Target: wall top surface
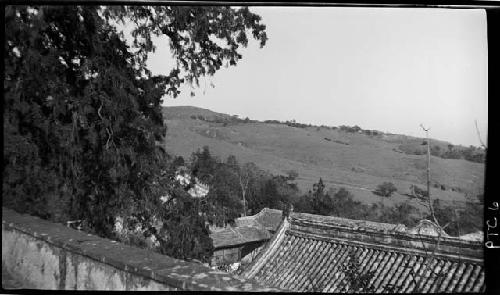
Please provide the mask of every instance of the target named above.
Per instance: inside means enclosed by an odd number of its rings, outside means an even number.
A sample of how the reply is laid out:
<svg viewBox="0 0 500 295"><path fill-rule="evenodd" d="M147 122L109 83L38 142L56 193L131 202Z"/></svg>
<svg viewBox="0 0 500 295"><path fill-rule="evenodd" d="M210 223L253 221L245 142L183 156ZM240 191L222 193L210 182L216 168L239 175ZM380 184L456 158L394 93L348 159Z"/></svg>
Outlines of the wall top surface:
<svg viewBox="0 0 500 295"><path fill-rule="evenodd" d="M34 216L20 214L7 208L2 208L2 230L16 230L74 253L86 256L99 262L108 264L118 269L139 275L179 289L188 290L243 291L280 291L279 289L267 287L251 279L243 279L221 271L213 270L201 263L189 262L173 258L147 250L125 245L119 242L72 229Z"/></svg>

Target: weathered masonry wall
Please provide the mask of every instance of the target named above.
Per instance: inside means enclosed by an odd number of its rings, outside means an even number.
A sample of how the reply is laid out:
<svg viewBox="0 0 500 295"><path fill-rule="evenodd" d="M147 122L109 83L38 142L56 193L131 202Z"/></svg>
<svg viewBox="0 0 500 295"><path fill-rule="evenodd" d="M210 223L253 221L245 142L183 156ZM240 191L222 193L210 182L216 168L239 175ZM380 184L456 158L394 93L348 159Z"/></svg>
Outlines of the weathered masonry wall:
<svg viewBox="0 0 500 295"><path fill-rule="evenodd" d="M31 288L78 290L193 290L248 291L280 291L273 288L266 287L252 280L243 279L224 272L213 270L201 264L183 261L142 249L128 246L117 242L81 232L32 216L19 214L11 210L2 208L2 269L4 269Z"/></svg>

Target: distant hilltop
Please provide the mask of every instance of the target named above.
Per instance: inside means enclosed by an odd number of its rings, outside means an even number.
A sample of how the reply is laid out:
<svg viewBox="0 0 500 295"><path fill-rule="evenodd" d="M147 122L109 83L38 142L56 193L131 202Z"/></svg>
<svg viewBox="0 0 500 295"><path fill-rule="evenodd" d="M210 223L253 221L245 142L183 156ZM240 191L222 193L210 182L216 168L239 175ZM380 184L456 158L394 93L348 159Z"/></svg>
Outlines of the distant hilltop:
<svg viewBox="0 0 500 295"><path fill-rule="evenodd" d="M208 122L226 124L226 126L230 124L247 123L258 123L281 124L292 127L303 128L323 128L333 130L338 130L350 133L355 133L364 134L370 136L378 136L385 140L404 143L400 147L402 153L421 155L426 152L425 142L425 138L416 137L402 134L398 134L376 130L364 129L356 125L352 126L341 125L337 126L317 125L301 123L294 120L281 121L272 119L261 121L248 118L241 118L237 115L231 115L212 111L207 109L191 106L173 106L173 107L163 107L163 113L166 119L187 119L200 120ZM444 158L463 159L475 162L484 163L484 148L473 146L466 147L462 145L454 145L450 142L431 138L431 145L433 148L432 152L434 156L438 156ZM445 153L451 150L457 151L455 152ZM473 155L481 155L474 158ZM471 153L466 152L469 148Z"/></svg>
<svg viewBox="0 0 500 295"><path fill-rule="evenodd" d="M283 122L276 120L259 121L190 106L163 107L164 120L167 126L167 134L164 145L166 150L175 155L181 155L188 161L193 153L204 146L209 146L212 154L224 160L230 155L234 155L240 163L253 162L261 168L275 174L287 175L291 170L298 173L297 184L302 191L307 192L322 177L328 187L346 187L361 199L370 201L374 199L372 191L378 184L389 181L395 184L401 196L408 194L412 184L425 188L426 178L426 154L427 148L425 139L406 135L387 133L376 130L365 130L358 126L318 126L300 123L293 120ZM483 192L485 152L482 148L457 146L445 141L431 139L431 184L434 189L433 195L443 200L454 201L464 201Z"/></svg>

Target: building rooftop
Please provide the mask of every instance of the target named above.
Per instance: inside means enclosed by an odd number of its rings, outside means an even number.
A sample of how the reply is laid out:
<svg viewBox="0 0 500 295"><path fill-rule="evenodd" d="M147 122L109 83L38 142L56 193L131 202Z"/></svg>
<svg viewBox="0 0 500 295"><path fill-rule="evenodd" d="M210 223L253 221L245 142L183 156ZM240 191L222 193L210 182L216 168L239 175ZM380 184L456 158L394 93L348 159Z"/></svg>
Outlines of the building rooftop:
<svg viewBox="0 0 500 295"><path fill-rule="evenodd" d="M404 225L398 225L345 219L341 218L300 213L291 213L280 225L273 237L252 263L246 268L242 275L246 278L254 278L262 283L292 291L347 292L349 287L346 283L344 267L349 259L357 259L359 263L358 275L372 273L367 286L374 292L396 292L400 293L421 292L481 292L485 290L482 242L472 241L441 235L439 240L429 221L423 221L414 228L406 229Z"/></svg>

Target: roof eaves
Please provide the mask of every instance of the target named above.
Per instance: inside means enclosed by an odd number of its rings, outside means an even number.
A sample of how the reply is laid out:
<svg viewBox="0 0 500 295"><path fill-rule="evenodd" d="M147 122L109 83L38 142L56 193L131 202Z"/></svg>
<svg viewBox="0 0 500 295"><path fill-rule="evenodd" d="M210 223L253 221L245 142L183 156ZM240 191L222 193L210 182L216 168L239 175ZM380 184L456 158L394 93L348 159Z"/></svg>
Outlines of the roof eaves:
<svg viewBox="0 0 500 295"><path fill-rule="evenodd" d="M350 245L365 248L380 250L397 253L423 256L427 256L431 255L431 251L422 250L417 248L409 248L395 247L390 245L384 244L376 244L368 242L359 241L351 239L335 238L334 239L310 233L306 233L295 230L289 229L287 233L294 236L306 239L311 239L330 242L333 241L336 243L342 244L348 246ZM448 260L452 260L458 262L466 262L480 265L484 265L484 260L479 258L473 257L464 257L463 255L457 254L443 253L437 252L432 254L436 257Z"/></svg>

